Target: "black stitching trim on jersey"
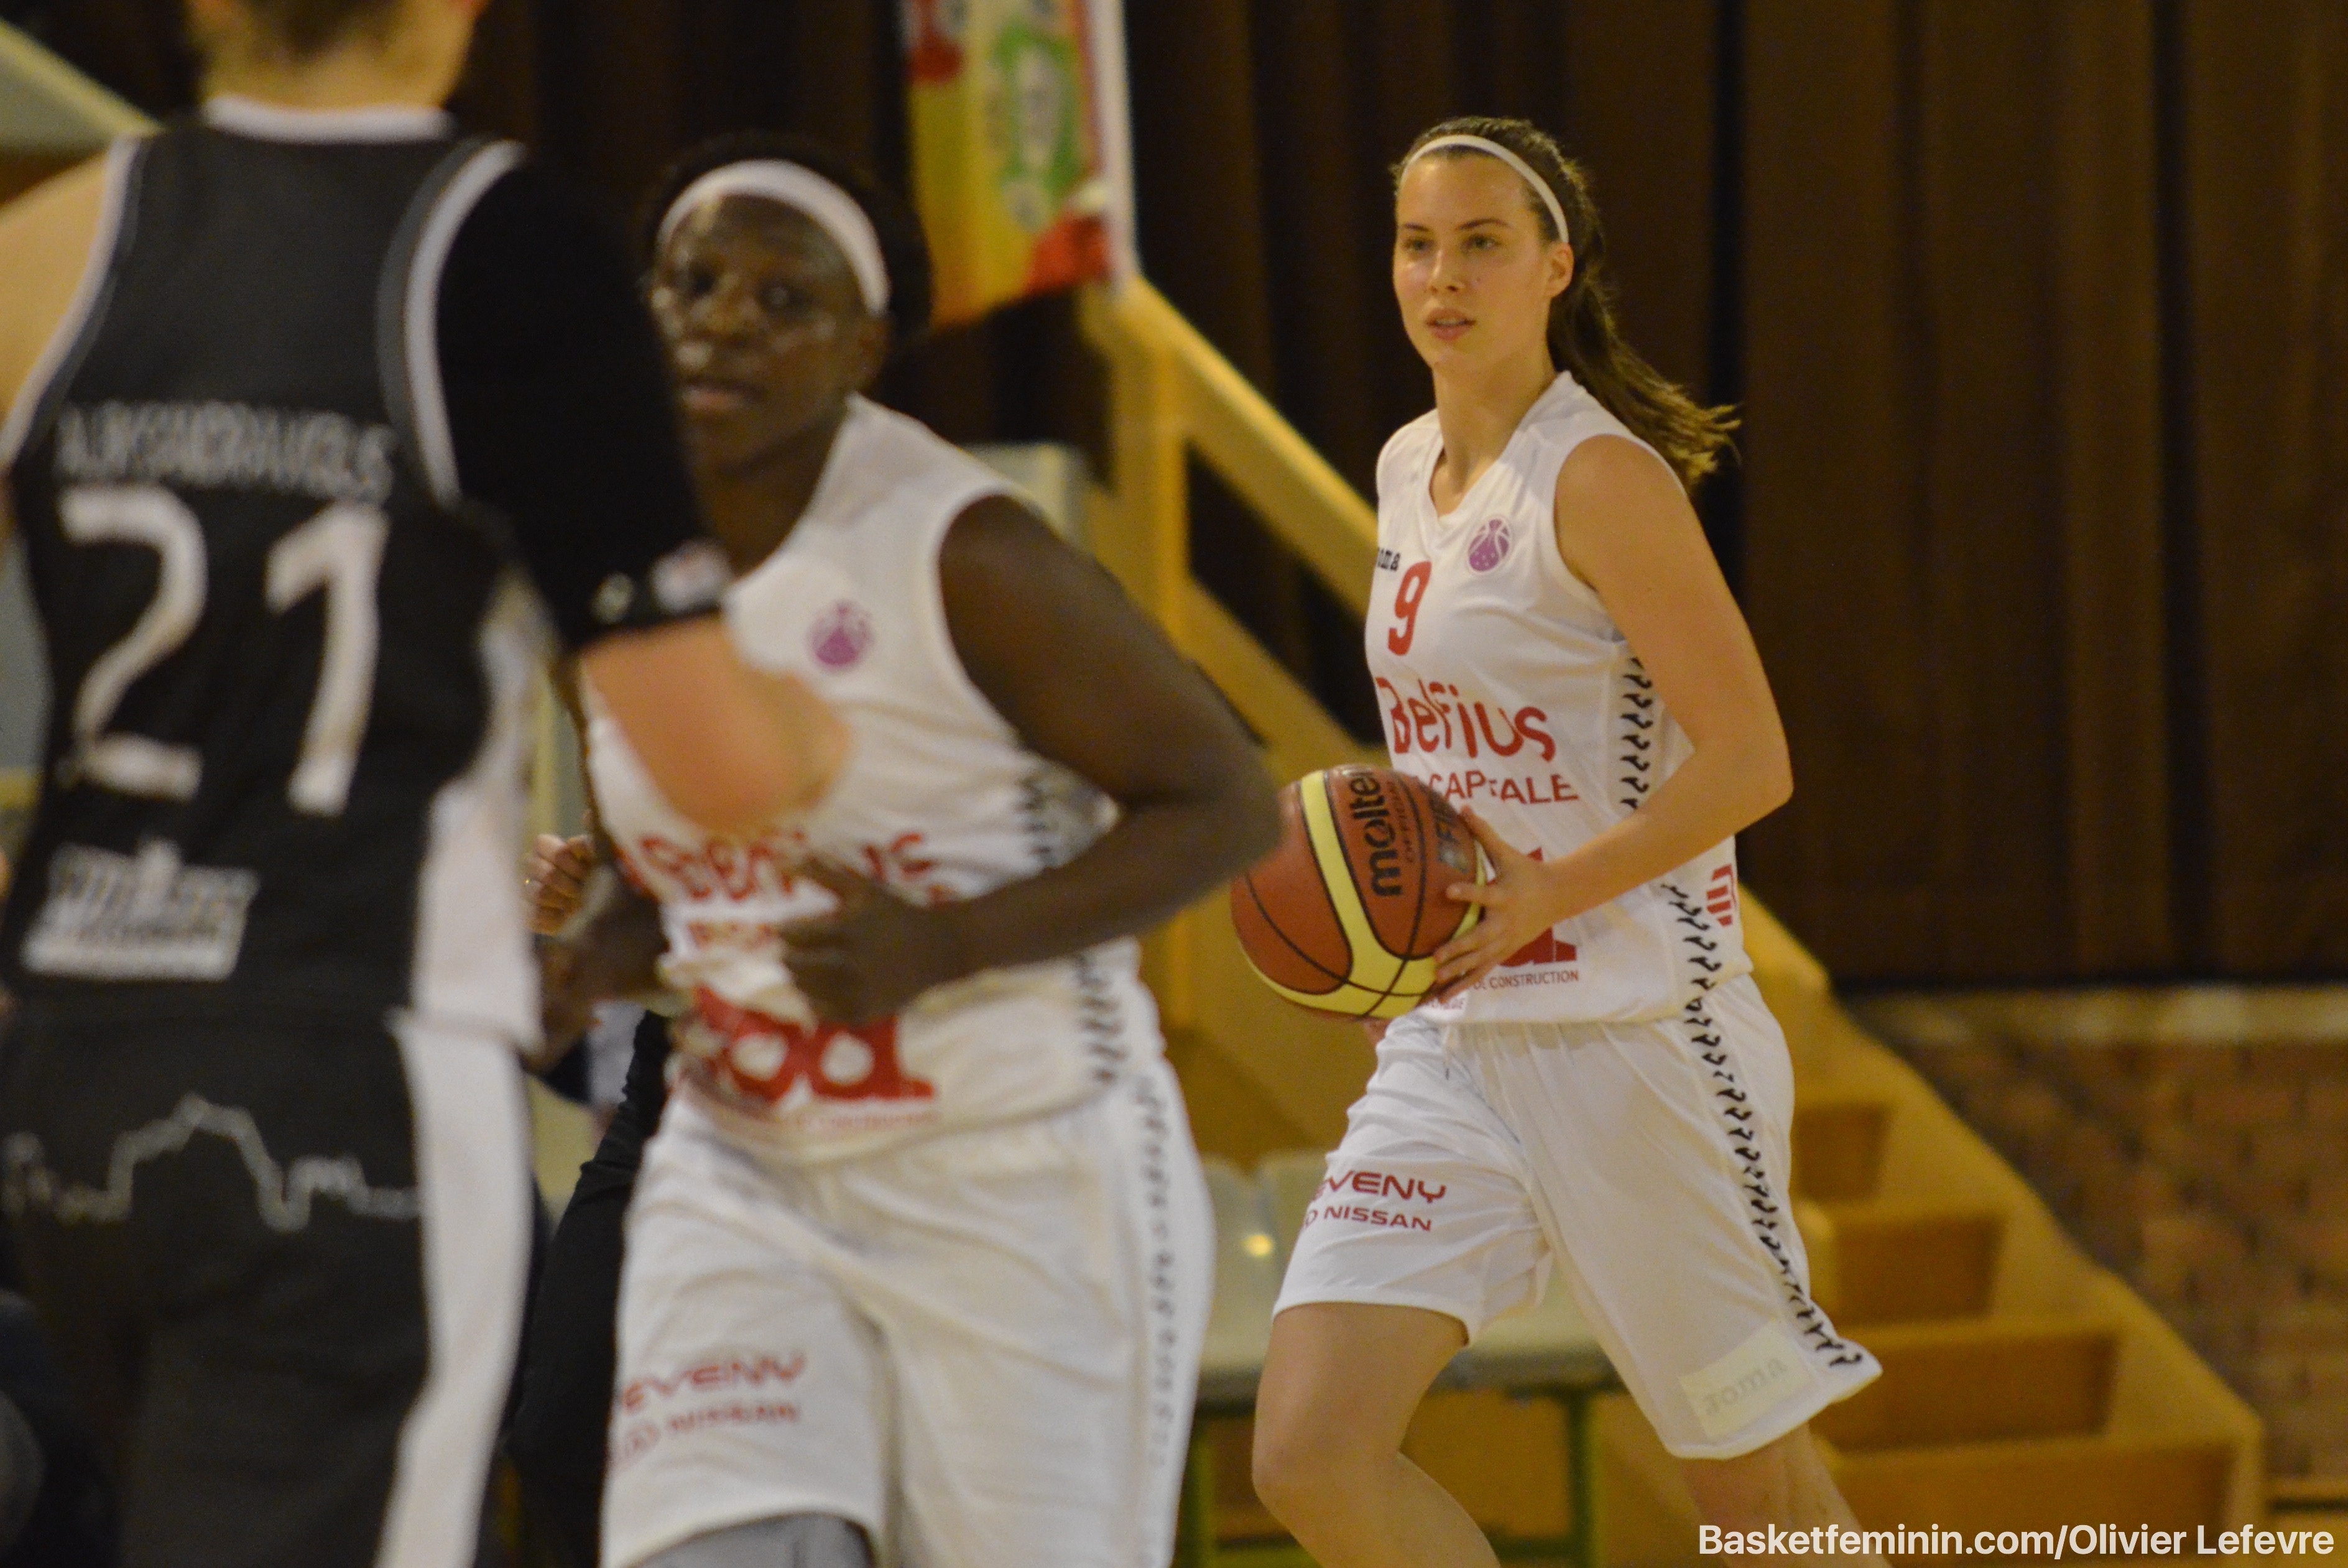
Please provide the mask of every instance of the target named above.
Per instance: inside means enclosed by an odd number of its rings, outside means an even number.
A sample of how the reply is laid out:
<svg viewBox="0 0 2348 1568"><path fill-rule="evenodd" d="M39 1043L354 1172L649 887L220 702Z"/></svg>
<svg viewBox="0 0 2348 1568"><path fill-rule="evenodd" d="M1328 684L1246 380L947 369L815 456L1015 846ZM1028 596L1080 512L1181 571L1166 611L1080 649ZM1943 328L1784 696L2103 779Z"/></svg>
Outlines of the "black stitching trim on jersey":
<svg viewBox="0 0 2348 1568"><path fill-rule="evenodd" d="M1107 1086L1124 1076L1130 1061L1122 1010L1093 954L1086 950L1070 958L1077 990L1077 1026L1084 1051L1091 1062L1090 1072L1095 1082Z"/></svg>
<svg viewBox="0 0 2348 1568"><path fill-rule="evenodd" d="M1060 864L1060 846L1054 834L1046 797L1047 784L1040 771L1031 770L1020 781L1019 810L1022 834L1035 872L1039 873Z"/></svg>
<svg viewBox="0 0 2348 1568"><path fill-rule="evenodd" d="M1809 1348L1834 1367L1864 1364L1865 1352L1832 1333L1828 1318L1808 1296L1780 1230L1793 1222L1763 1159L1751 1102L1731 1063L1723 1035L1709 1009L1709 992L1717 983L1721 962L1711 955L1718 945L1708 940L1706 910L1670 882L1657 885L1683 925L1695 927L1694 934L1683 932L1680 938L1702 972L1694 979L1694 992L1683 1009L1682 1021L1712 1084L1712 1107L1738 1168L1748 1219L1755 1236L1776 1264L1790 1311Z"/></svg>
<svg viewBox="0 0 2348 1568"><path fill-rule="evenodd" d="M1659 732L1660 704L1653 683L1636 655L1631 655L1623 672L1621 699L1616 716L1618 730L1615 766L1620 792L1617 803L1627 814L1640 809L1653 786L1653 775Z"/></svg>
<svg viewBox="0 0 2348 1568"><path fill-rule="evenodd" d="M1666 905L1672 911L1683 958L1694 970L1689 977L1700 998L1719 982L1727 961L1716 956L1723 945L1715 938L1719 930L1704 905L1692 898L1674 883L1660 880L1654 885L1663 894Z"/></svg>
<svg viewBox="0 0 2348 1568"><path fill-rule="evenodd" d="M1072 954L1069 959L1076 989L1076 1023L1090 1077L1097 1085L1110 1085L1124 1076L1131 1060L1122 1009L1092 952ZM1021 781L1020 825L1032 861L1039 872L1063 863L1067 846L1055 832L1046 781L1041 771L1032 771Z"/></svg>
<svg viewBox="0 0 2348 1568"><path fill-rule="evenodd" d="M1142 1126L1139 1176L1146 1207L1146 1355L1148 1386L1145 1435L1147 1464L1153 1474L1177 1464L1181 1431L1190 1409L1190 1391L1180 1376L1178 1266L1173 1234L1172 1182L1169 1151L1178 1135L1175 1112L1154 1075L1140 1072L1130 1080Z"/></svg>

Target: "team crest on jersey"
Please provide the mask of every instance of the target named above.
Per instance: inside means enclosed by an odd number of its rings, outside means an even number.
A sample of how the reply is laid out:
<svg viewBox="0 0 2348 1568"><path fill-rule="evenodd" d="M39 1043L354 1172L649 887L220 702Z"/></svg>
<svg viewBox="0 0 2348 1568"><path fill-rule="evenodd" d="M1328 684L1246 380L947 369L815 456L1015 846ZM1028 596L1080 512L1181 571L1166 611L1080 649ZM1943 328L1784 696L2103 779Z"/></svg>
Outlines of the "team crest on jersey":
<svg viewBox="0 0 2348 1568"><path fill-rule="evenodd" d="M844 671L860 662L872 642L874 629L870 615L853 600L841 600L818 616L810 634L810 650L817 662L829 670Z"/></svg>
<svg viewBox="0 0 2348 1568"><path fill-rule="evenodd" d="M1468 552L1468 564L1477 573L1487 573L1496 569L1506 559L1512 542L1511 531L1505 518L1493 517L1479 526L1470 541Z"/></svg>

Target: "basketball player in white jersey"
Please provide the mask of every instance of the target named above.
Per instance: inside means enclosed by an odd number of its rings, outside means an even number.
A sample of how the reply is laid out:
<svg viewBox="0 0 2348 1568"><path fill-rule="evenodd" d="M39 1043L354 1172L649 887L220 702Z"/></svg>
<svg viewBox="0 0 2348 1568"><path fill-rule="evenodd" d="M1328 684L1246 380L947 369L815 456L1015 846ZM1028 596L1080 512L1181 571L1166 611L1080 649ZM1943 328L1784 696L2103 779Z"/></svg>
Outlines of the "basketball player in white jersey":
<svg viewBox="0 0 2348 1568"><path fill-rule="evenodd" d="M660 903L665 981L690 999L675 1030L682 1071L648 1149L628 1222L601 1560L610 1567L723 1568L759 1562L853 1568L878 1553L930 1568L1155 1567L1167 1560L1210 1279L1204 1189L1132 939L1266 851L1277 829L1269 786L1231 712L1098 568L1058 539L988 468L860 392L926 317L927 263L911 215L819 147L742 137L692 158L664 195L654 274L654 310L669 338L705 506L738 570L726 620L745 658L804 679L847 720L856 745L838 793L800 824L754 835L705 834L666 805L586 683L590 764L602 821L633 882Z"/></svg>
<svg viewBox="0 0 2348 1568"><path fill-rule="evenodd" d="M1259 1404L1254 1474L1262 1499L1328 1568L1492 1563L1492 1551L1460 1506L1398 1451L1407 1420L1437 1373L1493 1317L1530 1306L1557 1269L1634 1398L1683 1468L1704 1519L1729 1529L1849 1524L1850 1516L1806 1432L1809 1417L1878 1375L1872 1357L1838 1334L1808 1295L1807 1266L1787 1195L1791 1063L1743 951L1732 835L1786 800L1791 779L1782 730L1758 659L1685 496L1727 441L1726 412L1700 408L1635 356L1612 320L1597 216L1580 170L1524 121L1450 120L1422 135L1398 169L1394 279L1406 332L1433 372L1437 407L1392 438L1378 463L1380 549L1365 638L1395 767L1430 782L1466 813L1497 872L1488 887L1452 890L1484 906L1483 922L1438 954L1443 996L1384 1029L1375 1073L1329 1164L1331 1187L1365 1172L1416 1176L1428 1228L1371 1224L1356 1204L1309 1209L1281 1298Z"/></svg>
<svg viewBox="0 0 2348 1568"><path fill-rule="evenodd" d="M845 737L809 694L736 661L716 613L727 573L700 526L654 336L626 266L574 199L510 146L460 138L438 106L458 80L481 0L189 0L208 97L201 115L117 145L0 211L0 522L22 530L54 682L40 803L0 929L0 976L15 1003L0 1060L0 1190L34 1299L121 1483L127 1568L449 1568L473 1561L484 1475L512 1363L529 1247L528 1132L514 1054L538 1024L528 937L509 868L520 818L521 705L548 619L683 811L720 825L767 820L818 795Z"/></svg>

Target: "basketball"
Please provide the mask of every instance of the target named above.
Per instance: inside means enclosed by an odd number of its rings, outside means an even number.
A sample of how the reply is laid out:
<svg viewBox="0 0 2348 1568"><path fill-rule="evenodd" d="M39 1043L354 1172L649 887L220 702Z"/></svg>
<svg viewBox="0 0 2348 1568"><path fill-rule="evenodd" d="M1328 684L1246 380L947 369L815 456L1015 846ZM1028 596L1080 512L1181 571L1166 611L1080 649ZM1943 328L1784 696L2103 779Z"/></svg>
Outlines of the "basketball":
<svg viewBox="0 0 2348 1568"><path fill-rule="evenodd" d="M1274 852L1231 886L1231 912L1241 942L1254 972L1284 999L1312 1010L1348 1018L1395 1018L1418 1004L1435 985L1434 952L1473 925L1481 911L1445 892L1456 878L1484 879L1482 858L1469 829L1447 802L1417 779L1376 766L1350 765L1313 773L1287 787L1281 796L1283 838Z"/></svg>

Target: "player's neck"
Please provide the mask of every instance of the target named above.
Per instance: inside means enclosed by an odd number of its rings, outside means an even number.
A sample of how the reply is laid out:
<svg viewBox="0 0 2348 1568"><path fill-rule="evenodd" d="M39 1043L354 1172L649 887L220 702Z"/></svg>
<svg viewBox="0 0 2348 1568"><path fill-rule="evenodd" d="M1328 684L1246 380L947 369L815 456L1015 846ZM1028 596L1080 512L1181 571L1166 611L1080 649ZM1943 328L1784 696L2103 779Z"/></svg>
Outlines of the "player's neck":
<svg viewBox="0 0 2348 1568"><path fill-rule="evenodd" d="M1437 372L1435 376L1436 411L1443 443L1443 466L1460 490L1475 481L1502 453L1529 410L1549 390L1557 374L1545 346L1496 364L1478 365L1470 374Z"/></svg>
<svg viewBox="0 0 2348 1568"><path fill-rule="evenodd" d="M695 483L707 521L737 574L752 570L788 539L813 498L847 413L844 405L837 415L785 439L750 463L728 469L696 461Z"/></svg>
<svg viewBox="0 0 2348 1568"><path fill-rule="evenodd" d="M448 64L429 57L424 51L385 47L361 41L295 62L275 55L239 50L221 52L204 73L205 97L239 97L278 108L322 111L385 108L439 108L456 85Z"/></svg>

